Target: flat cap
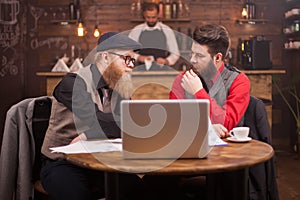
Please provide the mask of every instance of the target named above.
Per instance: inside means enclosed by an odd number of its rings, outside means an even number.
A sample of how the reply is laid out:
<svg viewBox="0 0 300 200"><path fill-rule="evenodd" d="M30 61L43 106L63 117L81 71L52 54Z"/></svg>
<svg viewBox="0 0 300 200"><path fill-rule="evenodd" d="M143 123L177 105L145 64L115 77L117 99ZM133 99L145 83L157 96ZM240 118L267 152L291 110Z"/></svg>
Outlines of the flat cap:
<svg viewBox="0 0 300 200"><path fill-rule="evenodd" d="M104 34L99 38L97 48L97 52L104 51L112 49L116 49L135 50L141 49L142 45L125 35L120 33L114 32L108 32Z"/></svg>

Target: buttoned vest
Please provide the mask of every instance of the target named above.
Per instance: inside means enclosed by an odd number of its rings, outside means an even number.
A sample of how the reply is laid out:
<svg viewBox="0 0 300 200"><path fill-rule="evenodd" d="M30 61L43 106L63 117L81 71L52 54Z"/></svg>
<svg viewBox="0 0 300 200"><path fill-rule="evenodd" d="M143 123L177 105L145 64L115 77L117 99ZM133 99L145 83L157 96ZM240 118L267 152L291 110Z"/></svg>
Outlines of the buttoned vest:
<svg viewBox="0 0 300 200"><path fill-rule="evenodd" d="M58 153L52 153L49 149L50 147L54 147L66 145L70 144L71 141L81 133L89 128L81 124L79 119L66 107L62 103L58 102L55 98L53 98L50 117L49 121L49 125L47 130L42 148L42 153L46 156L52 159L60 159L65 157L64 154ZM100 97L98 92L93 82L92 73L88 65L87 67L80 69L77 74L84 80L86 84L87 90L91 95L93 101L97 104L99 109L102 110L102 105ZM74 85L76 88L76 79Z"/></svg>

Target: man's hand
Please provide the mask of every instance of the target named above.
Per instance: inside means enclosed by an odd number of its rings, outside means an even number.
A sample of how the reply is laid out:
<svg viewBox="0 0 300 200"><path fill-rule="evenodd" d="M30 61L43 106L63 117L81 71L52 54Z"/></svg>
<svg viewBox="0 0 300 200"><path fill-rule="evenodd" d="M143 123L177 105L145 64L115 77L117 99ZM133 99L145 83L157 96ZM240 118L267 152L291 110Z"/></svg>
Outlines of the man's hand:
<svg viewBox="0 0 300 200"><path fill-rule="evenodd" d="M168 65L169 63L167 59L159 57L159 58L156 59L156 63L163 66L164 65Z"/></svg>
<svg viewBox="0 0 300 200"><path fill-rule="evenodd" d="M221 138L225 138L229 136L230 136L230 134L227 129L226 127L225 127L221 124L213 124L214 129L217 135Z"/></svg>
<svg viewBox="0 0 300 200"><path fill-rule="evenodd" d="M194 95L197 92L203 88L203 85L199 77L194 72L191 68L188 72L187 70L182 79L182 81L181 86L189 93Z"/></svg>
<svg viewBox="0 0 300 200"><path fill-rule="evenodd" d="M77 142L81 140L87 140L87 138L85 134L83 133L81 133L81 134L72 140L70 144L76 143Z"/></svg>

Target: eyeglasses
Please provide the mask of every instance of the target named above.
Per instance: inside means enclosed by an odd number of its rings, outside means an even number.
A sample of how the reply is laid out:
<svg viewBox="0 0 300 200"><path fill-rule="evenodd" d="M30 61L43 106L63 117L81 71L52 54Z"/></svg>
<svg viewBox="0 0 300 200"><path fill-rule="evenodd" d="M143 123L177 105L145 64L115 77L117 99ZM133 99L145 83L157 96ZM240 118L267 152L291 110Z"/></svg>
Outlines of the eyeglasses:
<svg viewBox="0 0 300 200"><path fill-rule="evenodd" d="M130 62L132 62L133 66L135 64L136 60L130 56L125 56L117 53L111 52L107 52L110 54L116 55L119 56L119 57L124 59L126 65L130 65Z"/></svg>

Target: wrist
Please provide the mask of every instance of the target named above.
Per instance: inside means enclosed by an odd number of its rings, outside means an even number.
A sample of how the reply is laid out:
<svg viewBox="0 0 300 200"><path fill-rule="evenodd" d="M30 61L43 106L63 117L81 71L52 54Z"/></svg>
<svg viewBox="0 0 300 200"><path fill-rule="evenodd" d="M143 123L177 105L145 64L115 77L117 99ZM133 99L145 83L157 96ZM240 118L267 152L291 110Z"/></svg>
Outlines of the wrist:
<svg viewBox="0 0 300 200"><path fill-rule="evenodd" d="M81 140L87 140L87 138L85 134L86 133L81 133L79 136Z"/></svg>

